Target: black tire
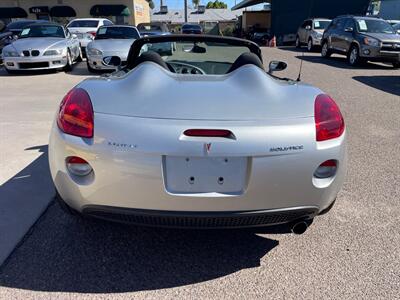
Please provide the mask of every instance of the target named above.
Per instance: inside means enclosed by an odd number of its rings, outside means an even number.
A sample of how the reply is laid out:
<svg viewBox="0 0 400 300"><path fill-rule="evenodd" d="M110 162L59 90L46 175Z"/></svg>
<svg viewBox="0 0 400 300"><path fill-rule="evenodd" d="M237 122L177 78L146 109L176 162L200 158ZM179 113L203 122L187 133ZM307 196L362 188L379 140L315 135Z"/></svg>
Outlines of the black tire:
<svg viewBox="0 0 400 300"><path fill-rule="evenodd" d="M347 60L349 65L353 66L357 66L361 64L362 63L362 59L359 54L359 49L357 45L352 45L349 50L347 54Z"/></svg>
<svg viewBox="0 0 400 300"><path fill-rule="evenodd" d="M72 71L72 58L69 48L67 51L67 65L63 68L64 72L68 72Z"/></svg>
<svg viewBox="0 0 400 300"><path fill-rule="evenodd" d="M315 49L315 47L314 46L311 38L310 37L307 43L307 49L309 52L313 52Z"/></svg>
<svg viewBox="0 0 400 300"><path fill-rule="evenodd" d="M83 58L81 49L79 46L79 54L76 60L76 62L82 62Z"/></svg>
<svg viewBox="0 0 400 300"><path fill-rule="evenodd" d="M296 36L295 45L295 47L299 49L300 47L301 49L301 44L299 36Z"/></svg>
<svg viewBox="0 0 400 300"><path fill-rule="evenodd" d="M323 41L322 43L321 50L321 56L325 58L329 58L332 54L332 50L329 49L329 46L327 41Z"/></svg>
<svg viewBox="0 0 400 300"><path fill-rule="evenodd" d="M56 189L56 191L55 200L63 211L69 215L76 216L81 216L81 214L79 212L72 208L67 204L65 202L60 195Z"/></svg>
<svg viewBox="0 0 400 300"><path fill-rule="evenodd" d="M393 67L393 68L398 69L400 68L400 62L394 62L392 63Z"/></svg>

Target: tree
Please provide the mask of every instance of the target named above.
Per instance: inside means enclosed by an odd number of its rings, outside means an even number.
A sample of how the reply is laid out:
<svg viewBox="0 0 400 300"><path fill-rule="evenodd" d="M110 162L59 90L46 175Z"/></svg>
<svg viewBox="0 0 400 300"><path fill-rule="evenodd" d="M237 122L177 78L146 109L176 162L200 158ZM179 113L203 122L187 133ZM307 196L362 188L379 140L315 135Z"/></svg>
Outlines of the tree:
<svg viewBox="0 0 400 300"><path fill-rule="evenodd" d="M210 1L207 3L206 8L209 9L225 9L227 8L227 4L221 1L217 0L213 1L215 2Z"/></svg>
<svg viewBox="0 0 400 300"><path fill-rule="evenodd" d="M193 5L195 8L199 8L198 7L200 3L200 0L192 0Z"/></svg>

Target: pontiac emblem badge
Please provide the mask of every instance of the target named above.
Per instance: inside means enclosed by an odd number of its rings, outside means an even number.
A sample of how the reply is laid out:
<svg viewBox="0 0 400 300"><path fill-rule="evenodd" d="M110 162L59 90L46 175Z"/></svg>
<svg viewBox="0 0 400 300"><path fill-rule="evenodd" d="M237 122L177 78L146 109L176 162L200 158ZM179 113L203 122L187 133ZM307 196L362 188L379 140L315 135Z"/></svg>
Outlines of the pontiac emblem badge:
<svg viewBox="0 0 400 300"><path fill-rule="evenodd" d="M205 151L208 155L209 154L211 149L211 143L205 143L204 145Z"/></svg>

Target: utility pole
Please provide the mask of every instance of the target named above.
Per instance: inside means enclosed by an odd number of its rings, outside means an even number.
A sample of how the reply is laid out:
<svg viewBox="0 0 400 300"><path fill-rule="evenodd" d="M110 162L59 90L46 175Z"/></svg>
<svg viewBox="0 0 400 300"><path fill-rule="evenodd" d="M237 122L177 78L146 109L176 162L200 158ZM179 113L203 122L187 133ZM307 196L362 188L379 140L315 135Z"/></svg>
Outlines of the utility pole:
<svg viewBox="0 0 400 300"><path fill-rule="evenodd" d="M160 10L163 5L163 0L160 0Z"/></svg>
<svg viewBox="0 0 400 300"><path fill-rule="evenodd" d="M188 18L187 5L187 0L184 0L184 8L185 22L186 23L188 22Z"/></svg>

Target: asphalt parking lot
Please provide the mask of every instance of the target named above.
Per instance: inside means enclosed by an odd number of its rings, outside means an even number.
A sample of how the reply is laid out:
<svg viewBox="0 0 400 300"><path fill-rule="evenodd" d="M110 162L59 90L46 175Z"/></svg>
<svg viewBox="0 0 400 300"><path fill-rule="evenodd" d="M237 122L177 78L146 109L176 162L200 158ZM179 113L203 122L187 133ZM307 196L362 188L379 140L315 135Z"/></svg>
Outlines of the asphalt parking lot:
<svg viewBox="0 0 400 300"><path fill-rule="evenodd" d="M91 75L87 72L85 63L79 63L71 73L51 73L10 76L0 68L0 224L0 262L11 252L0 268L0 299L70 299L197 298L206 299L243 298L318 299L326 298L343 299L400 299L400 163L400 71L383 64L370 64L354 69L347 65L344 57L334 55L330 60L322 59L318 53L302 53L292 48L277 49L263 48L264 64L273 59L286 61L290 67L279 75L296 78L301 59L303 63L302 80L320 88L332 96L341 107L347 125L349 159L347 179L331 212L318 218L304 235L260 233L248 231L194 231L141 228L81 219L65 215L51 199L54 195L47 163L47 146L49 132L56 109L64 94L78 82ZM19 242L31 225L27 235Z"/></svg>

